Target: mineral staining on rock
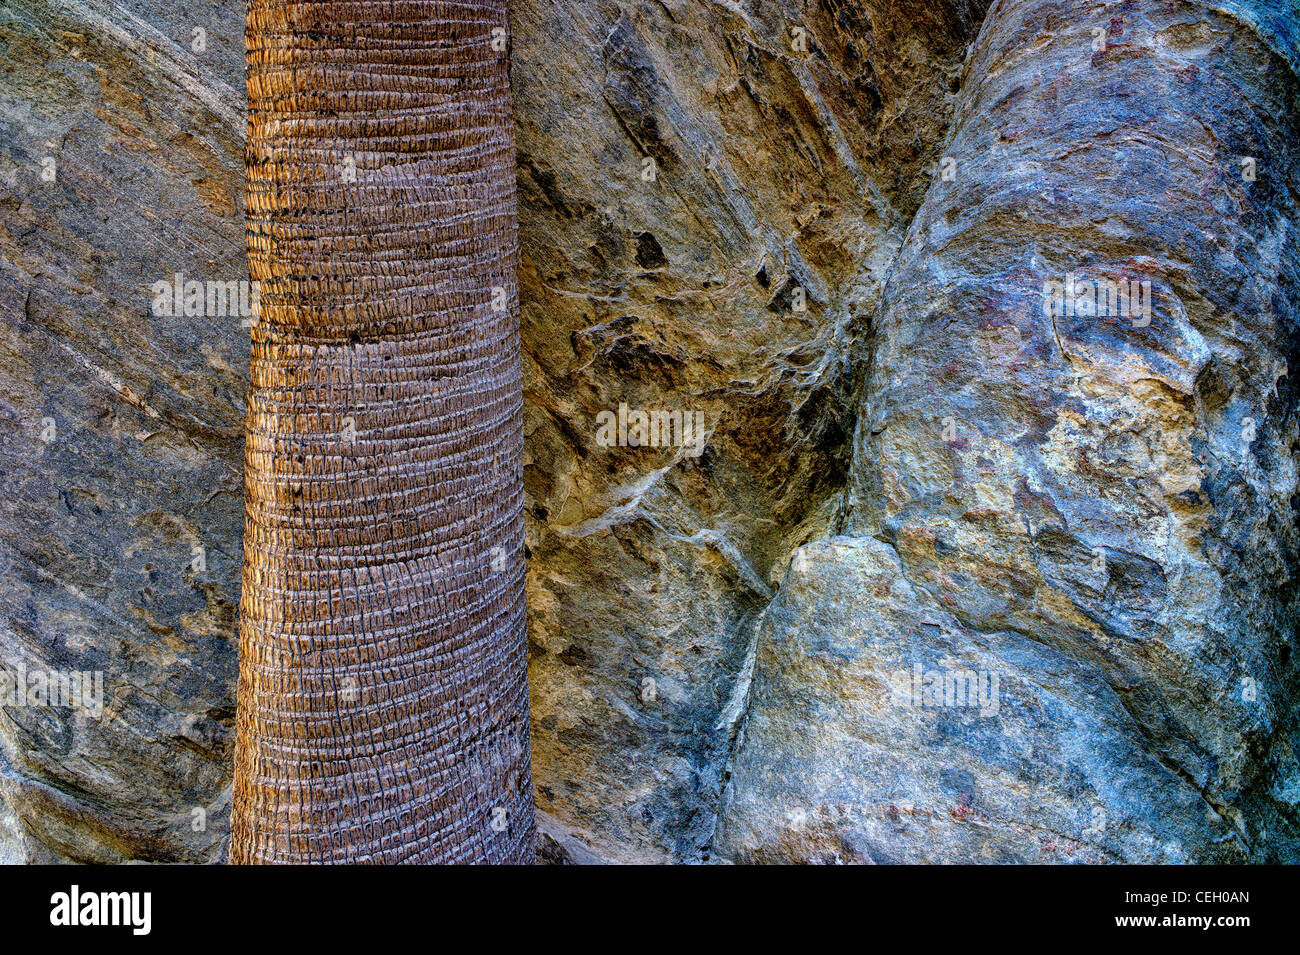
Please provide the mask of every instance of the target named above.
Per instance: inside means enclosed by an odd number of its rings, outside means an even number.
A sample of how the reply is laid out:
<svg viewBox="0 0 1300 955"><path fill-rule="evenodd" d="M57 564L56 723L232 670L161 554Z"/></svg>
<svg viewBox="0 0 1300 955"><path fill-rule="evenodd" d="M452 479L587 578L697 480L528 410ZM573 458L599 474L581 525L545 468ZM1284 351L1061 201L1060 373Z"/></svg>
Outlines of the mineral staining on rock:
<svg viewBox="0 0 1300 955"><path fill-rule="evenodd" d="M851 419L848 394L855 358L854 301L872 301L921 195L951 112L953 81L980 14L975 3L850 4L811 9L793 2L737 4L623 2L606 6L514 4L514 94L519 129L529 588L534 764L538 805L610 860L693 861L708 857L725 768L758 622L794 545L824 530L841 486ZM609 442L608 414L680 412L706 424L702 444Z"/></svg>
<svg viewBox="0 0 1300 955"><path fill-rule="evenodd" d="M1295 391L1278 370L1296 366L1294 250L1286 235L1295 217L1295 19L1280 33L1250 7L1016 2L993 9L966 67L955 125L945 147L957 175L934 183L911 226L877 310L841 536L802 551L765 616L744 738L738 749L717 848L735 860L1243 862L1296 858L1296 538ZM894 706L888 675L914 666L997 675L1002 697L993 717L964 704ZM1150 283L1149 309L1118 311L1110 283ZM1093 289L1067 310L1058 286L1070 272ZM1244 176L1243 155L1268 175Z"/></svg>

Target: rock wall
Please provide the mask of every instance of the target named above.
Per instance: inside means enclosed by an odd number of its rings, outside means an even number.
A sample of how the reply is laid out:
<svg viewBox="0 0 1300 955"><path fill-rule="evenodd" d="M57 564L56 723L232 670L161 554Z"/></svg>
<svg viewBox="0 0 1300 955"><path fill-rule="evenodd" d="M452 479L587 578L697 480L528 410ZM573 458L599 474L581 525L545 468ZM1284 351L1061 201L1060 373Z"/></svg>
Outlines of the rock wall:
<svg viewBox="0 0 1300 955"><path fill-rule="evenodd" d="M5 855L38 861L217 860L223 856L228 819L238 578L241 561L243 424L249 337L239 318L153 315L153 282L247 280L242 223L244 110L242 4L221 4L198 15L184 3L61 1L8 3L0 13L3 77L0 81L0 318L4 323L0 378L0 658L6 671L103 671L103 713L43 706L5 707L0 718L0 827Z"/></svg>
<svg viewBox="0 0 1300 955"><path fill-rule="evenodd" d="M543 856L552 861L1293 858L1295 394L1277 362L1296 367L1291 249L1296 19L1291 6L1080 4L975 1L539 3L512 3L512 54L518 148L534 774ZM152 0L16 0L0 11L0 294L6 331L0 362L0 659L6 668L105 671L103 717L40 706L0 710L0 857L43 861L224 860L227 834L248 333L239 316L155 315L154 282L242 280L243 4L196 9ZM1042 316L1043 281L1068 272L1149 278L1157 302L1148 328ZM915 663L999 676L999 715L887 705L888 681ZM678 413L661 447L633 446L641 413L659 427Z"/></svg>
<svg viewBox="0 0 1300 955"><path fill-rule="evenodd" d="M954 175L933 183L910 228L877 309L861 313L872 329L870 366L860 401L849 492L835 534L800 551L763 623L745 738L738 751L718 848L736 860L1228 862L1294 860L1297 852L1296 669L1296 392L1286 369L1296 369L1296 81L1297 21L1251 5L1097 3L1002 0L990 12L964 72L956 120L944 148ZM1095 294L1102 281L1138 283L1130 306Z"/></svg>
<svg viewBox="0 0 1300 955"><path fill-rule="evenodd" d="M758 622L795 545L827 528L844 484L852 412L849 396L858 340L851 329L856 302L874 300L937 157L966 40L979 20L973 4L722 4L629 2L616 4L514 5L514 84L519 147L531 668L537 805L613 860L690 861L708 858L735 719L744 700ZM630 414L680 411L703 417L703 440L660 447L611 446L599 427L601 412L617 414L622 404Z"/></svg>

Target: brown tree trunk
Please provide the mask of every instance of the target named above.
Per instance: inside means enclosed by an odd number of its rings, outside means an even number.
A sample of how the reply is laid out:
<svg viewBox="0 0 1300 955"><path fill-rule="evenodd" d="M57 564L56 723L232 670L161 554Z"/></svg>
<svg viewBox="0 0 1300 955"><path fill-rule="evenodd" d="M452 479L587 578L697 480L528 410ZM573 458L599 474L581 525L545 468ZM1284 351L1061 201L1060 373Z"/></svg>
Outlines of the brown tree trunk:
<svg viewBox="0 0 1300 955"><path fill-rule="evenodd" d="M533 856L522 550L522 407L517 304L515 171L504 0L471 3L401 2L386 4L253 0L247 20L249 118L247 199L249 268L261 287L260 323L254 326L246 460L246 523L231 861L236 862L528 862Z"/></svg>

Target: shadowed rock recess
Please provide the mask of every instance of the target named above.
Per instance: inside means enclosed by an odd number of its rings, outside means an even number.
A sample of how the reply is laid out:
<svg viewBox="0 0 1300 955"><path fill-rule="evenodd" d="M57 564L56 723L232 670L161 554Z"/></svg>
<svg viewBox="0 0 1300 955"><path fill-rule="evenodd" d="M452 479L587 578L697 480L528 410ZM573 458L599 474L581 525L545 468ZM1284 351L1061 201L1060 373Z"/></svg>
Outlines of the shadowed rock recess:
<svg viewBox="0 0 1300 955"><path fill-rule="evenodd" d="M1298 861L1297 489L1295 204L1300 10L1297 3L922 2L515 2L509 4L519 212L529 671L539 856L551 862L650 861ZM228 854L249 331L240 315L153 308L156 283L243 281L244 4L222 1L199 10L157 0L12 0L0 12L0 670L104 672L103 714L39 704L0 707L0 861L224 861Z"/></svg>

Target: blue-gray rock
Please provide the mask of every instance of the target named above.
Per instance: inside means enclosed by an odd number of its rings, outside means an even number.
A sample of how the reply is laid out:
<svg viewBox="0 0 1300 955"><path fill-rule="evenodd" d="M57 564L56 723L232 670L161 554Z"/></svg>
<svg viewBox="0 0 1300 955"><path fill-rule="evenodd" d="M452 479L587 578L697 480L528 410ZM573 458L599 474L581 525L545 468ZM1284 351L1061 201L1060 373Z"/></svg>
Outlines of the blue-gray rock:
<svg viewBox="0 0 1300 955"><path fill-rule="evenodd" d="M943 164L910 228L878 306L860 313L871 347L838 535L793 562L763 624L744 735L736 753L717 849L734 860L1289 862L1297 859L1297 573L1296 362L1297 28L1295 5L1086 3L1007 0L992 8L968 61ZM913 669L952 695L893 697L888 678ZM994 710L970 691L970 674L1001 692Z"/></svg>

